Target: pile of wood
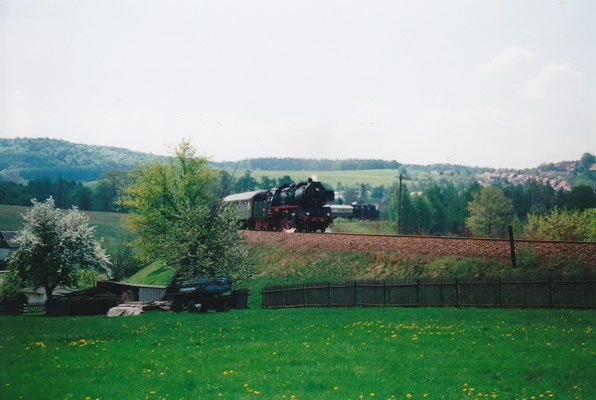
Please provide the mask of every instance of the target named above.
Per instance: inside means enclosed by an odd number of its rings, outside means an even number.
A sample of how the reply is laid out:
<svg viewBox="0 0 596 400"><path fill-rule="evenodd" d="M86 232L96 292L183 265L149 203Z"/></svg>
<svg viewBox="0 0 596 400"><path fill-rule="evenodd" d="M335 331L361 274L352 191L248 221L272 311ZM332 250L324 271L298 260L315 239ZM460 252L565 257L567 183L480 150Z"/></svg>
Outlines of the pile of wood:
<svg viewBox="0 0 596 400"><path fill-rule="evenodd" d="M121 304L115 307L110 308L107 313L107 317L126 316L130 316L139 315L146 312L155 311L170 311L171 302L167 301L136 302L129 302Z"/></svg>

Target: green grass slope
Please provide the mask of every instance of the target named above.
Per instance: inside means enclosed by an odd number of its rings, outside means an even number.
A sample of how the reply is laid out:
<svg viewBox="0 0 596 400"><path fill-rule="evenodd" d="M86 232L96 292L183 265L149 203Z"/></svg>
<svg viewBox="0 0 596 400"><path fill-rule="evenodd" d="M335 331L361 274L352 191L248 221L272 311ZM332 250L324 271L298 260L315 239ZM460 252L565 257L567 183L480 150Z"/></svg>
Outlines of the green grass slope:
<svg viewBox="0 0 596 400"><path fill-rule="evenodd" d="M23 225L24 221L22 215L27 211L28 207L18 206L4 205L0 205L0 231L15 231L20 229Z"/></svg>
<svg viewBox="0 0 596 400"><path fill-rule="evenodd" d="M253 278L246 282L239 282L237 286L250 288L252 292L250 299L250 307L256 309L262 306L262 288L273 285L343 280L372 279L396 279L416 277L438 278L443 277L474 277L525 274L546 274L554 271L555 267L545 264L539 264L531 253L518 253L519 268L513 270L510 263L497 260L456 256L434 257L430 255L419 255L403 254L393 251L385 252L329 251L316 248L293 248L276 244L265 245L249 244L248 249ZM173 274L173 270L165 269L162 263L156 262L143 269L126 281L143 284L167 285ZM574 264L569 266L559 266L557 271L566 274L573 273L592 272Z"/></svg>
<svg viewBox="0 0 596 400"><path fill-rule="evenodd" d="M164 263L161 261L156 261L145 267L129 278L125 279L125 282L133 283L137 284L158 285L164 286L168 285L174 274L174 270L166 268Z"/></svg>
<svg viewBox="0 0 596 400"><path fill-rule="evenodd" d="M348 220L343 218L339 218L334 220L330 228L332 232L356 233L367 234L396 234L396 228L391 221L379 221L357 220Z"/></svg>

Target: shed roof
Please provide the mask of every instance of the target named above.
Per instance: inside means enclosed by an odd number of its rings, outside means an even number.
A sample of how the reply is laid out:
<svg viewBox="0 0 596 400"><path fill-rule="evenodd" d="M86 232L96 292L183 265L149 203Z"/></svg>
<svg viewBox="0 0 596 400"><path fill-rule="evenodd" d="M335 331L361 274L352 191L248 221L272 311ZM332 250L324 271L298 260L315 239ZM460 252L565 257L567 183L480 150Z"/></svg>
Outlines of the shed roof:
<svg viewBox="0 0 596 400"><path fill-rule="evenodd" d="M41 287L36 288L28 287L21 290L21 293L28 294L36 294L41 295L46 294L46 292L45 288ZM75 289L67 287L59 286L54 289L53 294L55 295L59 295L69 293L71 293L75 291Z"/></svg>
<svg viewBox="0 0 596 400"><path fill-rule="evenodd" d="M16 241L16 231L0 231L0 248L16 248L18 247Z"/></svg>
<svg viewBox="0 0 596 400"><path fill-rule="evenodd" d="M137 284L125 282L102 281L100 281L96 283L98 287L103 286L117 286L128 287L149 288L166 288L166 286L156 285L141 284Z"/></svg>

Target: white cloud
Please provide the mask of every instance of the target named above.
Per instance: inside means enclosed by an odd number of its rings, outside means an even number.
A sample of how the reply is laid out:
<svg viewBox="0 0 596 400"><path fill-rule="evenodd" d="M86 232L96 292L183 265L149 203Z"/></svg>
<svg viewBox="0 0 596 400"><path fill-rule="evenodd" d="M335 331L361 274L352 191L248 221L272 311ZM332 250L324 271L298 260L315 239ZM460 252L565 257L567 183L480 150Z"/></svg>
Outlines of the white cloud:
<svg viewBox="0 0 596 400"><path fill-rule="evenodd" d="M483 73L496 73L513 70L525 63L534 60L534 53L528 50L518 46L514 46L504 50L504 51L487 63L482 65L478 68L478 72Z"/></svg>
<svg viewBox="0 0 596 400"><path fill-rule="evenodd" d="M547 65L533 78L524 86L523 93L528 97L536 99L544 99L554 97L567 97L577 92L581 87L580 85L583 79L582 74L574 69L570 64L566 63L552 63Z"/></svg>

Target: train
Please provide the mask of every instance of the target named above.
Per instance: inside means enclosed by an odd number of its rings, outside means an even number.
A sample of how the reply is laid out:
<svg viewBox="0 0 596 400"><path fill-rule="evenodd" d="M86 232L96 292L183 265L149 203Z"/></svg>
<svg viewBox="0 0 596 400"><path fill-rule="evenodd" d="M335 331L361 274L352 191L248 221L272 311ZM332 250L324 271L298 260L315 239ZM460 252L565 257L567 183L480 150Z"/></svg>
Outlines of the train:
<svg viewBox="0 0 596 400"><path fill-rule="evenodd" d="M332 211L328 205L334 200L335 194L333 190L328 190L320 183L309 178L307 182L302 182L295 184L286 184L267 190L261 190L229 195L223 199L224 203L234 206L239 219L244 229L275 231L294 230L298 232L315 232L319 230L323 233L332 222L333 218Z"/></svg>
<svg viewBox="0 0 596 400"><path fill-rule="evenodd" d="M379 211L374 204L360 204L355 202L350 205L329 205L333 218L359 219L364 220L379 220Z"/></svg>

